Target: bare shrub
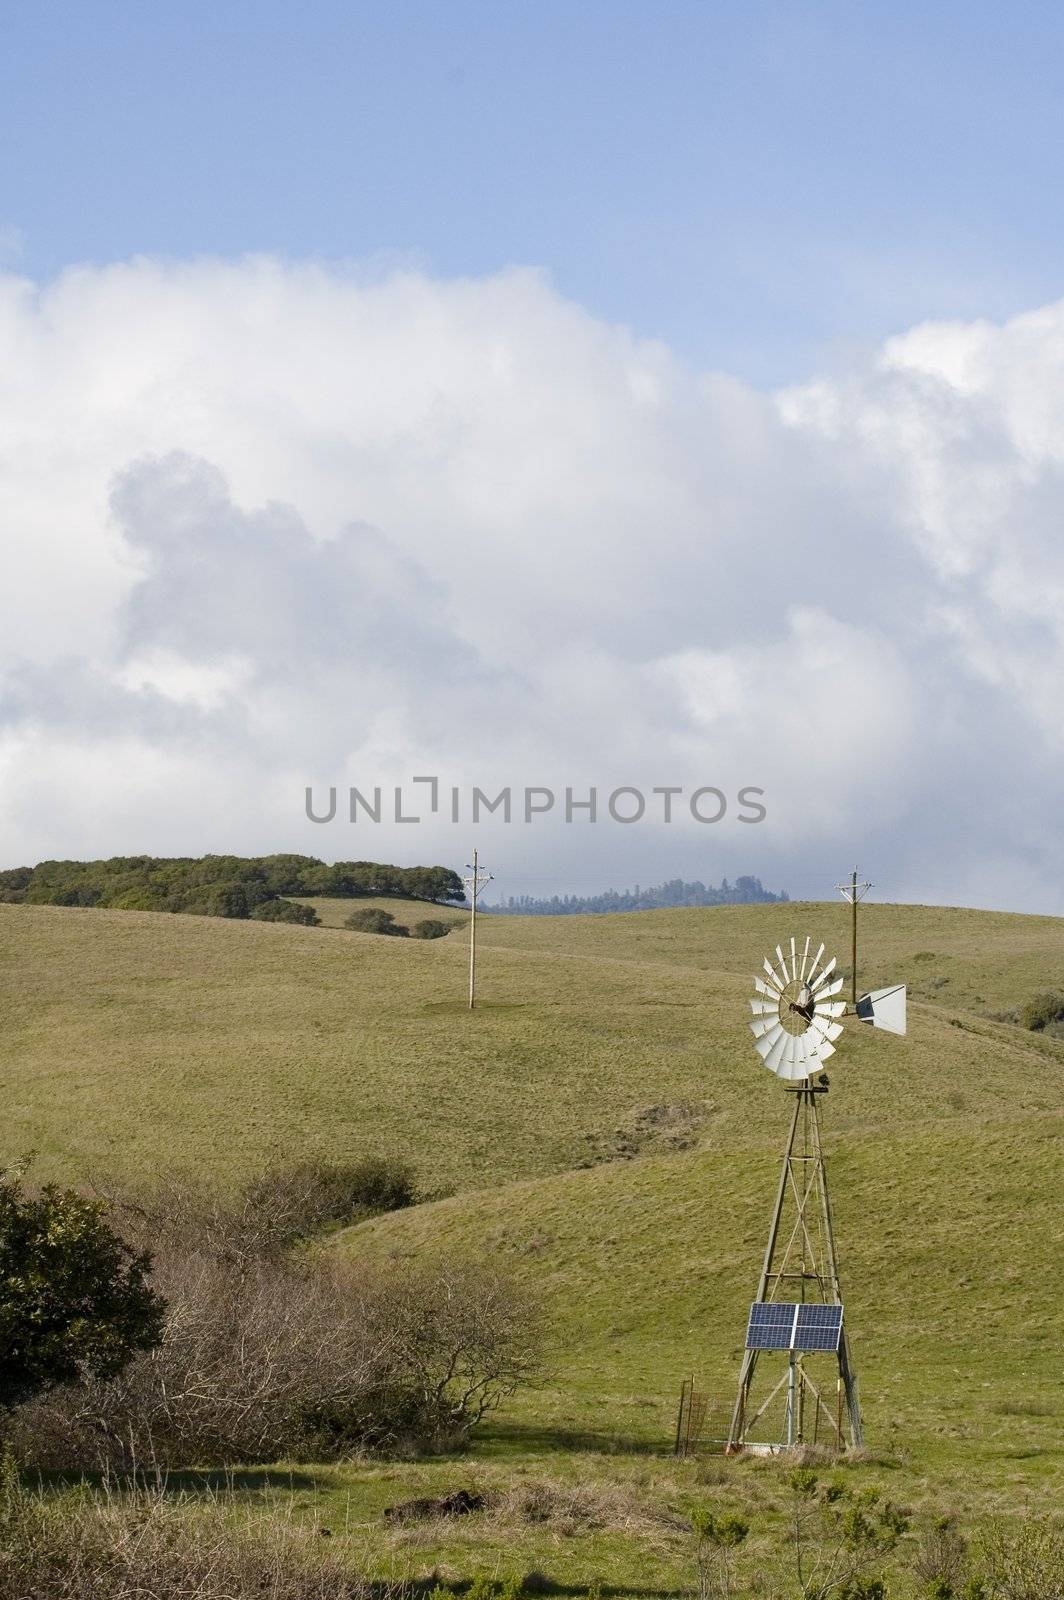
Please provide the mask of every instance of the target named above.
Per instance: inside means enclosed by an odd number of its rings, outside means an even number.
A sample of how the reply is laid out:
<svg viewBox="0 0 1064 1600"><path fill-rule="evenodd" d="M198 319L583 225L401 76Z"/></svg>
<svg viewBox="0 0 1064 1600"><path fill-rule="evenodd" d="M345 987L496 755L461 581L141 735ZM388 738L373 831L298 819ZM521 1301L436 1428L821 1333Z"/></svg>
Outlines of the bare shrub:
<svg viewBox="0 0 1064 1600"><path fill-rule="evenodd" d="M240 1210L243 1221L259 1234L285 1244L311 1236L334 1226L351 1224L365 1217L408 1207L418 1199L414 1167L399 1158L373 1156L345 1164L318 1159L271 1169L242 1188Z"/></svg>
<svg viewBox="0 0 1064 1600"><path fill-rule="evenodd" d="M339 1410L380 1385L387 1334L340 1283L321 1272L301 1271L275 1258L237 1264L220 1256L169 1249L159 1256L153 1278L169 1305L162 1343L111 1381L81 1383L59 1391L18 1414L16 1440L39 1465L128 1468L271 1460L314 1448L321 1417L329 1416L332 1454L339 1450L334 1420Z"/></svg>
<svg viewBox="0 0 1064 1600"><path fill-rule="evenodd" d="M508 1274L479 1264L441 1263L430 1269L391 1270L375 1282L376 1303L389 1319L393 1337L388 1356L404 1392L415 1402L424 1441L436 1449L460 1447L483 1418L519 1387L534 1381L539 1369L543 1325L536 1305Z"/></svg>
<svg viewBox="0 0 1064 1600"><path fill-rule="evenodd" d="M0 1600L168 1600L326 1600L361 1600L371 1588L347 1570L341 1554L321 1538L318 1529L299 1526L290 1515L241 1520L239 1508L228 1501L213 1505L157 1489L118 1496L102 1493L60 1498L24 1491L9 1471L0 1496Z"/></svg>
<svg viewBox="0 0 1064 1600"><path fill-rule="evenodd" d="M344 1269L272 1255L250 1256L192 1247L182 1235L162 1242L152 1278L168 1305L162 1342L110 1381L88 1381L57 1390L15 1413L12 1436L19 1452L39 1466L129 1469L258 1462L289 1456L332 1460L368 1450L406 1454L462 1446L488 1411L535 1372L538 1319L508 1278L474 1267Z"/></svg>
<svg viewBox="0 0 1064 1600"><path fill-rule="evenodd" d="M291 1245L336 1227L416 1203L418 1196L415 1168L396 1156L368 1156L350 1163L317 1158L273 1167L247 1182L233 1197L221 1197L184 1176L164 1178L151 1194L113 1193L97 1185L125 1238L148 1250L170 1245L244 1261L285 1252Z"/></svg>
<svg viewBox="0 0 1064 1600"><path fill-rule="evenodd" d="M949 1600L953 1596L960 1596L969 1576L968 1546L966 1541L951 1520L947 1518L941 1520L926 1532L920 1543L913 1561L913 1571L921 1583L926 1593L936 1600Z"/></svg>

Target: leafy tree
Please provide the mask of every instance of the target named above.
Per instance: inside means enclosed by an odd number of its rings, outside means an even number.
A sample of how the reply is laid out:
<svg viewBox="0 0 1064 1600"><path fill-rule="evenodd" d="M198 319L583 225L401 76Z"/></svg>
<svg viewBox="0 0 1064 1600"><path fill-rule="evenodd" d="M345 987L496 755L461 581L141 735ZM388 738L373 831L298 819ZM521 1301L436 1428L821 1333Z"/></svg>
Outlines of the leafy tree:
<svg viewBox="0 0 1064 1600"><path fill-rule="evenodd" d="M0 902L18 903L22 901L33 874L33 868L21 867L0 871Z"/></svg>
<svg viewBox="0 0 1064 1600"><path fill-rule="evenodd" d="M450 923L437 919L423 919L416 923L411 930L412 937L420 939L436 939L446 936L450 930Z"/></svg>
<svg viewBox="0 0 1064 1600"><path fill-rule="evenodd" d="M253 920L315 926L320 925L320 918L312 907L281 898L277 898L259 903L250 914Z"/></svg>
<svg viewBox="0 0 1064 1600"><path fill-rule="evenodd" d="M396 924L393 914L378 908L368 907L353 912L344 920L344 927L353 931L382 935L406 937L409 931L403 925Z"/></svg>
<svg viewBox="0 0 1064 1600"><path fill-rule="evenodd" d="M165 1304L147 1284L151 1255L132 1251L104 1220L104 1206L50 1183L37 1194L26 1193L20 1172L0 1176L0 1408L8 1409L49 1388L87 1376L110 1377L120 1372L137 1352L155 1347L162 1335Z"/></svg>

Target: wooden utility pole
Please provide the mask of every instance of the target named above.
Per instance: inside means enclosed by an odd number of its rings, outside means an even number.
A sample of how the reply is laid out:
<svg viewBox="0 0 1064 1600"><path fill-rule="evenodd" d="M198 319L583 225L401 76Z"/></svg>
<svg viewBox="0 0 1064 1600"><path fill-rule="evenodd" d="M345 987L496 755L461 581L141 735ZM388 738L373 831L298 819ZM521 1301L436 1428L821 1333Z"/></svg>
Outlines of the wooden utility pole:
<svg viewBox="0 0 1064 1600"><path fill-rule="evenodd" d="M858 994L857 969L857 916L858 896L857 891L858 875L856 866L852 873L850 898L852 911L851 940L851 1002L852 1008L856 1013Z"/></svg>
<svg viewBox="0 0 1064 1600"><path fill-rule="evenodd" d="M467 865L468 876L464 880L470 892L471 904L469 984L469 997L468 1004L470 1011L475 1008L476 921L479 892L481 887L494 880L491 873L481 873L478 863L478 850L473 851L473 862Z"/></svg>
<svg viewBox="0 0 1064 1600"><path fill-rule="evenodd" d="M851 905L851 1011L856 1014L858 1001L857 938L858 903L873 885L869 882L859 881L858 870L855 866L848 882L837 884L836 888Z"/></svg>

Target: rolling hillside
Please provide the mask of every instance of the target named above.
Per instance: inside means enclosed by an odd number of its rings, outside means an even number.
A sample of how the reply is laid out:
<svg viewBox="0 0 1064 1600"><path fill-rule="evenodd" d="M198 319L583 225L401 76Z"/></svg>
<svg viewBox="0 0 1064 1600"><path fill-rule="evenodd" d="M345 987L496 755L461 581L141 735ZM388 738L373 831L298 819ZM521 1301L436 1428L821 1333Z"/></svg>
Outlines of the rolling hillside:
<svg viewBox="0 0 1064 1600"><path fill-rule="evenodd" d="M288 1152L407 1148L415 1126L418 1158L430 1186L465 1189L560 1172L608 1156L618 1143L655 1139L635 1126L652 1108L683 1105L708 1149L731 1150L777 1139L779 1108L773 1080L757 1068L745 1024L751 974L780 933L808 929L838 950L844 945L845 907L800 905L639 913L615 918L482 919L481 1004L471 1018L465 1008L466 937L462 931L425 943L346 932L132 912L0 905L0 996L6 1041L0 1078L10 1110L2 1135L7 1155L38 1148L44 1166L74 1176L100 1165L133 1174L176 1160L232 1177ZM869 978L948 979L933 1002L914 1005L909 1039L897 1041L850 1029L832 1100L833 1129L969 1124L969 1118L1056 1114L1064 1044L982 1016L1061 982L1060 924L1046 919L876 906L866 919ZM414 920L421 903L391 902L400 920Z"/></svg>
<svg viewBox="0 0 1064 1600"><path fill-rule="evenodd" d="M427 944L345 932L127 912L0 905L0 1004L4 1021L5 1155L37 1148L42 1172L140 1177L179 1165L226 1183L273 1160L315 1152L403 1151L441 1199L354 1228L328 1246L347 1255L431 1255L442 1249L504 1258L535 1286L557 1335L548 1383L516 1400L479 1447L477 1472L546 1470L615 1479L648 1470L664 1497L692 1486L691 1467L639 1467L668 1442L680 1376L695 1372L713 1402L729 1402L785 1130L784 1094L755 1059L745 1023L751 976L777 938L808 931L844 955L848 911L840 904L737 907L553 920L484 917L480 1009L465 1011L466 930ZM915 1503L997 1509L1054 1502L1064 1484L1064 1301L1056 1290L1064 1171L1064 1042L991 1019L1045 988L1064 988L1064 924L1053 919L873 905L863 918L864 979L909 981L916 996L906 1040L850 1027L832 1066L824 1120L843 1278L873 1462L866 1471ZM324 1475L324 1497L352 1496L368 1518L385 1496L455 1480L455 1467L429 1465ZM572 1545L550 1568L575 1580L600 1570L630 1582L635 1567L589 1543ZM389 1544L381 1562L465 1560L463 1540L444 1530L411 1553ZM760 1480L745 1466L734 1484L748 1498ZM425 908L386 901L402 922Z"/></svg>

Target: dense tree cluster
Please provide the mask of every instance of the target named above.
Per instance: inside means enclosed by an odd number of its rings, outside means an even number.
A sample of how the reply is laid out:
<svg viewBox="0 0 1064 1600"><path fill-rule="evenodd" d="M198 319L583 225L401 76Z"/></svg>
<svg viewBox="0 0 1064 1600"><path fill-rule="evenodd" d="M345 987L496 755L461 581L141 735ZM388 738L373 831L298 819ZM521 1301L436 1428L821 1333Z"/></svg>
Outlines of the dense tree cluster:
<svg viewBox="0 0 1064 1600"><path fill-rule="evenodd" d="M528 896L510 897L505 903L485 909L520 915L551 915L622 912L664 908L786 902L789 898L786 892L775 894L765 889L758 878L744 875L731 884L725 877L719 887L675 879L652 888L641 888L637 885L630 891L609 890L594 896L565 895L541 899Z"/></svg>
<svg viewBox="0 0 1064 1600"><path fill-rule="evenodd" d="M263 857L207 856L200 858L119 857L89 862L50 861L0 872L0 901L174 912L266 920L307 921L311 919L296 907L284 909L284 897L302 895L339 897L398 896L436 902L463 901L464 887L456 872L441 866L404 867L363 861L328 864L310 856L281 854ZM282 908L267 913L262 908L273 902Z"/></svg>

